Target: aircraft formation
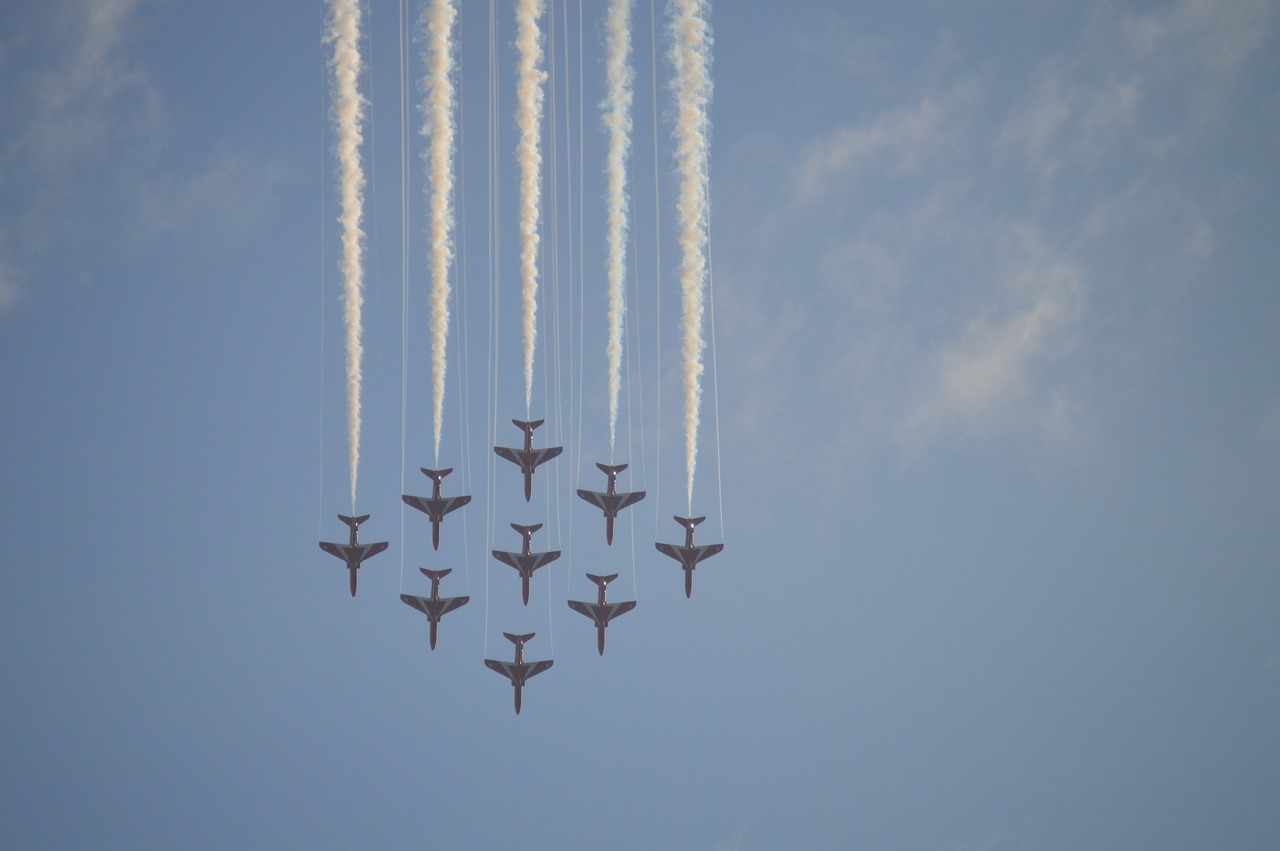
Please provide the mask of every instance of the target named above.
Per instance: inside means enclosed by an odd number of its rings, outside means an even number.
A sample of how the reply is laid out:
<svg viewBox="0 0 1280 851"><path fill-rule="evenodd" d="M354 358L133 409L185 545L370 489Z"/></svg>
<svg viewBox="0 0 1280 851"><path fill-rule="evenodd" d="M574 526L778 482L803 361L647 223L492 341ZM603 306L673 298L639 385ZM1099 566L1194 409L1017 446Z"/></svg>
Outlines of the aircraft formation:
<svg viewBox="0 0 1280 851"><path fill-rule="evenodd" d="M528 606L530 585L534 572L562 556L559 550L534 552L532 540L543 524L509 524L522 539L519 552L491 550L493 559L514 569L521 580L521 603ZM567 600L570 609L588 618L596 629L598 654L604 656L607 628L612 620L636 608L636 600L608 601L607 587L619 574L600 575L587 572L585 577L597 586L596 601ZM434 483L431 497L402 494L403 502L426 515L432 527L432 550L439 550L442 523L448 514L471 503L470 495L443 496L442 482L452 469L420 469ZM429 622L429 647L436 650L439 626L445 614L467 605L469 596L441 597L441 583L453 570L423 568L419 571L432 582L429 597L400 593L401 601L425 615ZM618 492L616 478L628 465L595 465L608 476L605 492L577 489L578 496L603 511L607 544L612 546L614 522L622 511L644 499L645 491ZM517 465L523 478L523 491L527 502L532 497L531 478L538 467L561 454L562 446L533 447L533 431L545 422L512 420L525 434L523 449L494 446L495 454ZM693 572L700 562L723 551L723 544L696 545L693 531L706 517L674 517L685 529L684 545L656 542L656 550L678 562L685 575L684 586L686 597L691 597ZM524 646L536 633L503 633L515 646L515 661L484 659L484 665L508 678L513 686L515 713L521 713L523 685L532 677L552 667L553 660L524 661ZM370 516L337 516L351 530L347 545L320 541L321 550L343 560L349 571L351 596L357 592L357 573L367 559L388 549L388 542L359 543L358 529Z"/></svg>

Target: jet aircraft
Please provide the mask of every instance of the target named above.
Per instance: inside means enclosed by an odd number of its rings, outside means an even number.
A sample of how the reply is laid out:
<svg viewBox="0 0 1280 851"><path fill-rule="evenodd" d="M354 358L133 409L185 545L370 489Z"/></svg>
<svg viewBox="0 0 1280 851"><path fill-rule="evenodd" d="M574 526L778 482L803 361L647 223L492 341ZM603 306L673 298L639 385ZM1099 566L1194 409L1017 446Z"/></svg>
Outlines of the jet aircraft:
<svg viewBox="0 0 1280 851"><path fill-rule="evenodd" d="M618 574L600 576L588 573L586 577L598 585L598 601L594 604L573 600L568 601L569 607L593 620L597 627L598 635L598 655L603 655L605 644L605 631L610 620L635 608L636 601L627 601L608 603L606 599L606 585L617 578Z"/></svg>
<svg viewBox="0 0 1280 851"><path fill-rule="evenodd" d="M405 494L401 498L406 504L427 514L431 521L433 549L439 550L440 525L445 515L469 503L471 498L468 494L451 497L442 497L441 492L442 479L452 472L452 468L433 470L426 468L420 468L421 472L433 480L433 493L430 498Z"/></svg>
<svg viewBox="0 0 1280 851"><path fill-rule="evenodd" d="M606 544L611 545L613 537L614 521L619 511L643 499L645 495L644 491L616 493L616 475L629 466L625 464L613 466L597 463L596 466L608 476L607 493L578 489L577 494L583 499L602 509L606 522Z"/></svg>
<svg viewBox="0 0 1280 851"><path fill-rule="evenodd" d="M535 450L532 445L534 430L543 424L546 420L522 421L513 419L512 422L524 432L524 440L523 449L519 450L512 448L495 446L494 450L497 455L518 465L523 473L524 479L524 494L527 502L531 501L531 485L533 472L540 465L562 453L562 447L547 447Z"/></svg>
<svg viewBox="0 0 1280 851"><path fill-rule="evenodd" d="M552 667L554 660L545 660L533 662L525 662L523 658L524 643L533 638L535 633L519 635L504 632L503 635L515 645L515 657L514 662L487 659L483 660L487 667L507 677L513 685L515 711L518 716L521 709L522 687L528 679Z"/></svg>
<svg viewBox="0 0 1280 851"><path fill-rule="evenodd" d="M338 515L339 519L350 527L349 545L319 541L320 548L327 553L344 560L349 568L351 596L355 597L357 589L357 571L365 559L387 550L388 542L381 542L362 544L358 542L358 526L368 520L370 515L355 517Z"/></svg>
<svg viewBox="0 0 1280 851"><path fill-rule="evenodd" d="M525 526L512 523L511 527L523 536L522 552L516 553L492 550L493 557L517 570L521 576L523 602L527 606L529 598L529 585L533 572L540 567L557 559L561 555L560 551L553 551L537 553L531 552L531 535L543 526L540 524Z"/></svg>
<svg viewBox="0 0 1280 851"><path fill-rule="evenodd" d="M469 596L443 598L439 596L440 579L451 573L453 569L433 570L420 568L421 572L432 581L431 595L429 598L404 594L399 595L402 601L426 615L430 623L430 649L435 650L437 639L437 628L443 615L466 604L469 600Z"/></svg>
<svg viewBox="0 0 1280 851"><path fill-rule="evenodd" d="M724 550L724 544L715 544L694 546L694 527L704 521L706 517L686 518L677 516L673 518L686 529L685 543L683 547L660 542L655 544L658 551L678 561L685 572L685 589L687 598L691 597L693 572L699 562Z"/></svg>

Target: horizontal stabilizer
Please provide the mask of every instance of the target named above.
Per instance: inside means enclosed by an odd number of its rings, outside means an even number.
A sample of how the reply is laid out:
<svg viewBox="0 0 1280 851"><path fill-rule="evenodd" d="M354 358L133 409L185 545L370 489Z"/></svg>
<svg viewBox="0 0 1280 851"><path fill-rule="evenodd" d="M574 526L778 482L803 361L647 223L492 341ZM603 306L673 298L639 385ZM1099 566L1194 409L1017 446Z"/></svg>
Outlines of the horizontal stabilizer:
<svg viewBox="0 0 1280 851"><path fill-rule="evenodd" d="M432 570L425 568L419 568L421 573L422 573L428 578L434 580L439 580L450 574L453 570L448 568L440 570Z"/></svg>
<svg viewBox="0 0 1280 851"><path fill-rule="evenodd" d="M607 475L615 475L627 469L629 465L625 463L619 465L613 466L606 465L597 461L596 466L599 469Z"/></svg>
<svg viewBox="0 0 1280 851"><path fill-rule="evenodd" d="M694 518L690 518L675 516L674 519L681 525L687 529L691 529L706 520L706 516L702 516Z"/></svg>
<svg viewBox="0 0 1280 851"><path fill-rule="evenodd" d="M540 523L527 526L523 526L519 524L512 523L511 527L521 535L531 535L540 529L541 529L543 524Z"/></svg>
<svg viewBox="0 0 1280 851"><path fill-rule="evenodd" d="M350 527L355 528L369 519L370 515L366 514L358 517L347 516L339 514L338 519Z"/></svg>
<svg viewBox="0 0 1280 851"><path fill-rule="evenodd" d="M533 421L521 421L514 418L511 422L524 431L532 433L531 432L544 424L545 419L541 419Z"/></svg>
<svg viewBox="0 0 1280 851"><path fill-rule="evenodd" d="M534 637L537 633L532 633L520 635L513 634L504 632L503 635L514 644L521 645Z"/></svg>
<svg viewBox="0 0 1280 851"><path fill-rule="evenodd" d="M587 578L599 586L600 585L609 583L618 578L618 574L613 574L606 576L601 576L588 573L586 574Z"/></svg>
<svg viewBox="0 0 1280 851"><path fill-rule="evenodd" d="M453 468L448 468L440 470L434 470L427 468L420 468L421 472L426 475L434 481L438 482L448 475L453 472Z"/></svg>

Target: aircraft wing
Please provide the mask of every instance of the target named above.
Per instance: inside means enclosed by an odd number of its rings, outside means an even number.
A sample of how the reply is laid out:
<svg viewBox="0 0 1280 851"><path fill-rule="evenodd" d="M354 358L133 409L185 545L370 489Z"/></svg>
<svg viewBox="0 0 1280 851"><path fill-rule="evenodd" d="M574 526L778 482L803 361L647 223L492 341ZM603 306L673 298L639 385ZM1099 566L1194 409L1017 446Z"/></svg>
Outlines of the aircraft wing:
<svg viewBox="0 0 1280 851"><path fill-rule="evenodd" d="M636 601L622 601L608 605L607 619L610 620L634 609L636 605Z"/></svg>
<svg viewBox="0 0 1280 851"><path fill-rule="evenodd" d="M362 562L363 560L378 554L386 550L389 546L389 542L376 542L357 546L357 560Z"/></svg>
<svg viewBox="0 0 1280 851"><path fill-rule="evenodd" d="M683 560L678 547L672 544L661 542L655 542L656 549L663 554L683 564Z"/></svg>
<svg viewBox="0 0 1280 851"><path fill-rule="evenodd" d="M444 498L444 506L442 514L446 514L464 506L471 501L471 495L461 495L457 496Z"/></svg>
<svg viewBox="0 0 1280 851"><path fill-rule="evenodd" d="M617 510L621 510L642 500L646 494L643 490L635 492L620 493L616 495L618 499Z"/></svg>
<svg viewBox="0 0 1280 851"><path fill-rule="evenodd" d="M428 613L424 604L427 598L420 597L406 594L401 594L400 599L405 603L415 609L425 614Z"/></svg>
<svg viewBox="0 0 1280 851"><path fill-rule="evenodd" d="M463 596L451 598L442 598L441 602L444 604L441 608L441 615L453 610L461 607L469 601L469 596Z"/></svg>
<svg viewBox="0 0 1280 851"><path fill-rule="evenodd" d="M406 504L426 514L430 515L431 511L429 507L429 498L425 497L405 494L402 497L402 501Z"/></svg>
<svg viewBox="0 0 1280 851"><path fill-rule="evenodd" d="M562 451L562 447L547 447L533 451L533 462L531 467L534 468L560 455Z"/></svg>
<svg viewBox="0 0 1280 851"><path fill-rule="evenodd" d="M319 546L323 551L340 559L346 560L346 556L342 551L339 545L329 542L325 542L319 542Z"/></svg>
<svg viewBox="0 0 1280 851"><path fill-rule="evenodd" d="M696 547L696 551L694 557L696 561L700 561L720 553L724 547L722 543L713 544Z"/></svg>
<svg viewBox="0 0 1280 851"><path fill-rule="evenodd" d="M529 557L533 563L531 570L536 570L542 566L558 559L561 554L560 551L548 551L550 552L532 553Z"/></svg>
<svg viewBox="0 0 1280 851"><path fill-rule="evenodd" d="M605 511L608 511L605 500L606 494L582 489L577 489L577 493L579 497Z"/></svg>
<svg viewBox="0 0 1280 851"><path fill-rule="evenodd" d="M520 554L503 551L491 551L493 557L503 563L518 570L519 568L516 560Z"/></svg>
<svg viewBox="0 0 1280 851"><path fill-rule="evenodd" d="M595 615L590 604L581 601L569 600L568 604L571 609L582 614L595 621Z"/></svg>
<svg viewBox="0 0 1280 851"><path fill-rule="evenodd" d="M484 664L490 669L503 675L510 680L515 681L511 667L512 663L508 663L503 661L497 660L485 659Z"/></svg>
<svg viewBox="0 0 1280 851"><path fill-rule="evenodd" d="M517 450L507 447L494 446L494 451L498 456L518 465L522 466Z"/></svg>
<svg viewBox="0 0 1280 851"><path fill-rule="evenodd" d="M526 680L551 668L553 664L553 660L544 660L525 664L528 669L525 679Z"/></svg>

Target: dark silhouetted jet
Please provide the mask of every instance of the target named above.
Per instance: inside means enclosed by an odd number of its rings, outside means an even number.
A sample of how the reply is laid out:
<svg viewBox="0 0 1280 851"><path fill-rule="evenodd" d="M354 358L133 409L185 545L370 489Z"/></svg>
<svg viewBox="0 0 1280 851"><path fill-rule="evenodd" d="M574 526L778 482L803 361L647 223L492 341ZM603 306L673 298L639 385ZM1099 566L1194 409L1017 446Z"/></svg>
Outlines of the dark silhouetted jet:
<svg viewBox="0 0 1280 851"><path fill-rule="evenodd" d="M504 632L503 635L515 645L515 657L514 662L487 659L483 660L487 667L507 677L514 687L514 702L516 715L521 712L522 687L528 679L552 667L554 660L545 660L533 662L524 662L523 657L524 643L533 638L535 633L519 635Z"/></svg>
<svg viewBox="0 0 1280 851"><path fill-rule="evenodd" d="M518 465L523 473L524 479L524 494L527 502L531 500L531 485L533 472L541 464L561 454L563 447L548 447L535 450L532 445L534 430L543 424L546 420L522 421L512 419L512 422L524 432L524 444L521 450L505 447L493 447L496 454Z"/></svg>
<svg viewBox="0 0 1280 851"><path fill-rule="evenodd" d="M322 541L318 543L322 550L345 561L349 569L351 596L355 596L357 589L357 571L365 559L387 550L388 542L381 542L362 544L358 542L358 526L369 519L370 515L355 517L338 515L339 519L350 527L349 545L344 545Z"/></svg>
<svg viewBox="0 0 1280 851"><path fill-rule="evenodd" d="M704 521L706 517L686 518L677 516L673 518L686 529L685 543L683 547L660 542L655 544L658 551L678 561L685 572L685 582L686 598L691 597L693 572L699 562L724 550L724 544L715 544L694 546L694 527Z"/></svg>
<svg viewBox="0 0 1280 851"><path fill-rule="evenodd" d="M432 581L431 595L429 598L404 594L399 595L402 601L426 615L430 623L430 647L433 651L436 646L438 625L443 615L466 604L469 600L468 596L445 598L439 597L439 585L442 578L451 573L452 569L434 570L420 568L421 572Z"/></svg>
<svg viewBox="0 0 1280 851"><path fill-rule="evenodd" d="M443 478L452 472L452 468L433 470L426 468L420 468L423 473L433 480L433 492L430 498L405 494L401 498L406 504L427 514L431 521L433 548L438 550L439 543L440 527L444 515L469 503L471 498L468 494L451 497L441 497L441 486Z"/></svg>
<svg viewBox="0 0 1280 851"><path fill-rule="evenodd" d="M531 552L531 535L543 526L542 525L522 526L518 524L511 524L512 528L522 535L522 552L516 553L492 550L493 557L517 570L522 580L522 597L524 604L528 605L530 579L536 569L557 559L561 555L560 551L553 551L537 553Z"/></svg>
<svg viewBox="0 0 1280 851"><path fill-rule="evenodd" d="M587 577L598 586L598 601L594 604L573 600L568 601L569 607L593 620L596 625L598 633L598 651L601 656L604 652L606 628L610 620L635 608L636 601L627 601L608 603L606 599L606 585L616 579L618 574L600 576L587 573Z"/></svg>
<svg viewBox="0 0 1280 851"><path fill-rule="evenodd" d="M616 493L616 475L629 466L625 464L613 466L597 463L596 466L608 476L607 491L603 493L578 489L577 494L583 499L602 509L606 522L606 543L611 545L613 537L614 521L619 511L643 499L645 495L644 491Z"/></svg>

